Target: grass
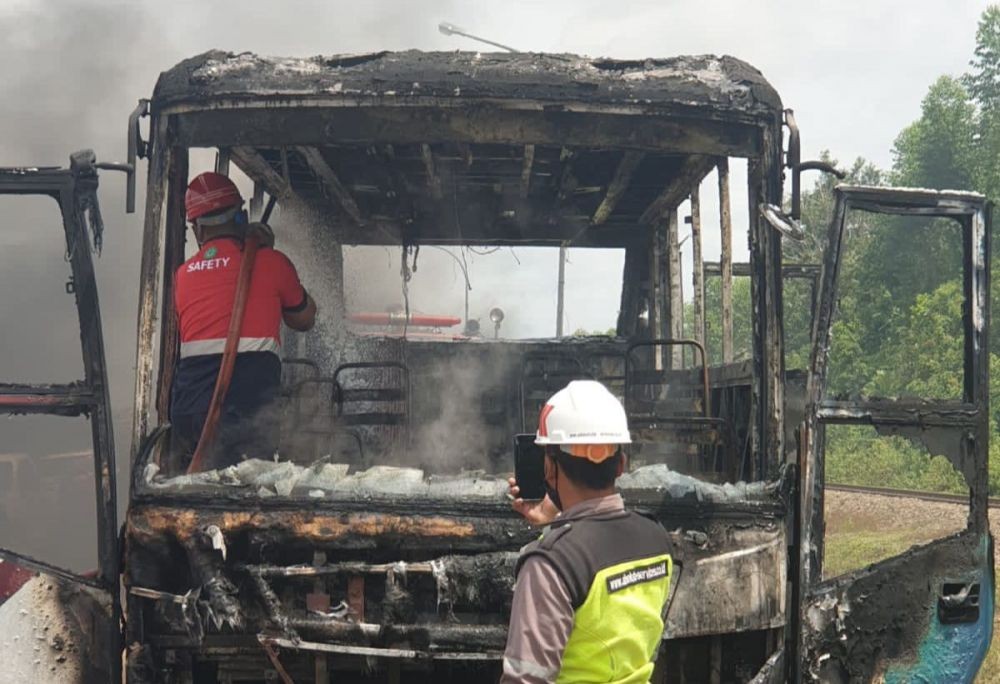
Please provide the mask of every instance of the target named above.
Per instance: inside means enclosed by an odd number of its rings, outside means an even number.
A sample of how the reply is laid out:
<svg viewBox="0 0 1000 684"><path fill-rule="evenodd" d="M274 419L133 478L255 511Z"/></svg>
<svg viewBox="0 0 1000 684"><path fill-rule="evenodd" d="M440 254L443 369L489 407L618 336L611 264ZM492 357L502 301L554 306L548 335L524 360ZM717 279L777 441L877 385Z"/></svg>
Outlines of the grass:
<svg viewBox="0 0 1000 684"><path fill-rule="evenodd" d="M995 619L993 639L989 650L976 679L977 684L988 684L1000 681L1000 636L998 636L998 629Z"/></svg>
<svg viewBox="0 0 1000 684"><path fill-rule="evenodd" d="M878 561L900 554L914 544L925 542L927 533L925 529L907 529L888 531L877 531L869 529L851 528L847 525L839 525L836 532L827 535L824 563L824 574L830 577L861 568ZM1000 627L995 618L993 639L989 650L976 679L977 684L987 684L1000 682ZM1000 567L996 573L1000 577Z"/></svg>
<svg viewBox="0 0 1000 684"><path fill-rule="evenodd" d="M910 530L883 532L869 530L859 530L851 532L840 532L827 535L825 542L824 576L832 577L864 567L870 564L902 553L915 544L924 541L922 534L918 539Z"/></svg>

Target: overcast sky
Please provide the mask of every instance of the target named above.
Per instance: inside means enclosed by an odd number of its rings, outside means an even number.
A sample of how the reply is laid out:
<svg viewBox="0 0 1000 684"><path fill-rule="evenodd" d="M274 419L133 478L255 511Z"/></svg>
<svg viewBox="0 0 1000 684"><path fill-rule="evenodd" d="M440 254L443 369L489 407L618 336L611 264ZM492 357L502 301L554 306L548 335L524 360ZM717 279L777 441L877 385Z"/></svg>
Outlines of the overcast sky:
<svg viewBox="0 0 1000 684"><path fill-rule="evenodd" d="M627 58L695 53L731 54L758 66L797 115L806 159L827 148L844 163L859 155L888 167L894 136L917 116L926 88L941 74L961 74L972 55L977 20L987 3L983 0L922 1L905 0L647 0L447 1L327 0L275 2L187 0L136 1L0 0L0 165L65 164L70 150L91 146L106 161L125 157L125 121L137 99L151 94L158 73L186 57L212 48L294 56L414 48L429 50L478 49L476 42L440 35L436 25L443 20L523 50L568 52ZM0 374L28 379L39 365L52 376L73 375L54 345L60 339L75 348L75 322L65 320L66 304L40 304L40 289L63 291L58 234L45 250L28 245L43 229L30 208L3 199L5 220L0 237L0 327L4 352ZM127 424L130 410L141 210L128 218L123 213L123 182L117 174L103 174L101 196L107 224L106 246L99 268L118 426ZM583 284L594 265L587 264L574 276ZM128 443L120 434L119 451L127 454ZM140 204L145 167L140 168ZM38 313L28 322L25 310Z"/></svg>

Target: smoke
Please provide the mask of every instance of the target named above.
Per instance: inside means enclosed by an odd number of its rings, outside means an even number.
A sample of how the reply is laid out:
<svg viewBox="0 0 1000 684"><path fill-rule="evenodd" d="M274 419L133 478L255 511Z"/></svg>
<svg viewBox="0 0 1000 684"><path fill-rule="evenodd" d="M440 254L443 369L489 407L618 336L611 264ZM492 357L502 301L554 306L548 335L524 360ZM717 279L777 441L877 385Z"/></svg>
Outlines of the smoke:
<svg viewBox="0 0 1000 684"><path fill-rule="evenodd" d="M275 218L276 247L291 257L307 290L318 303L317 327L303 335L285 331L284 356L304 356L317 364L321 375L330 376L340 363L357 361L405 362L410 372L410 426L405 430L393 428L361 428L366 444L365 465L380 464L416 466L438 473L490 467L490 457L504 441L503 436L492 433L482 416L483 399L489 389L504 382L506 369L485 363L483 358L458 354L445 335L462 332L460 326L447 330L435 345L443 345L439 353L407 349L399 339L379 335L349 334L344 318L346 312L400 310L403 306L401 246L343 248L343 263L338 253L342 246L330 239L328 222L314 214L286 211ZM409 284L411 311L463 317L465 279L458 264L447 254L425 247L417 254L416 269ZM395 368L346 373L340 380L347 387L402 387L404 378ZM404 412L403 403L366 402L349 408L348 412ZM309 454L321 453L317 443L327 441L320 435L315 444L304 447ZM338 302L343 287L347 311ZM292 438L300 449L303 447L301 434ZM409 330L413 335L428 329L415 326ZM285 452L284 456L301 461L301 455ZM413 267L412 255L406 263Z"/></svg>
<svg viewBox="0 0 1000 684"><path fill-rule="evenodd" d="M427 3L419 9L390 2L352 3L345 2L277 3L249 8L242 2L122 2L114 0L14 0L0 6L0 61L0 166L67 166L70 152L87 147L95 149L99 160L118 161L125 157L126 121L138 98L150 96L158 73L187 57L214 48L291 55L406 48L435 36L438 16L450 16L454 2ZM49 199L0 197L0 318L4 323L1 335L0 380L65 381L82 378L78 325L72 298L64 292L69 270L63 259L63 239L56 205ZM103 320L117 450L120 509L124 510L133 400L135 337L145 164L139 163L137 215L125 216L123 175L102 172L100 196L106 227L104 250L96 265ZM31 547L37 556L73 567L93 566L95 536L87 524L94 519L93 484L70 489L71 497L52 509L32 512L29 518L52 544L49 548ZM18 452L39 455L90 448L89 426L85 420L43 417L0 420L0 453ZM17 547L10 524L0 519L0 544ZM11 485L9 471L0 469L0 485Z"/></svg>
<svg viewBox="0 0 1000 684"><path fill-rule="evenodd" d="M149 91L151 81L132 55L143 54L149 15L136 3L106 4L45 0L0 7L0 22L5 38L0 49L0 165L6 166L36 165L66 166L72 150L93 147L102 161L125 157L125 119L138 97ZM65 242L57 204L48 198L0 196L0 293L0 319L4 320L0 377L5 381L70 381L83 378L77 316L72 296L65 291L70 269L64 260ZM6 523L0 518L0 543L74 569L93 569L96 556L96 519L92 465L80 472L42 457L53 453L92 449L89 424L84 418L22 417L0 421L0 452L19 452L31 455L14 474L3 473L19 491L20 498L5 498ZM119 494L126 492L127 429L131 418L131 391L140 230L133 217L125 218L123 176L105 171L100 192L106 226L104 253L96 260L119 456Z"/></svg>
<svg viewBox="0 0 1000 684"><path fill-rule="evenodd" d="M436 473L454 473L464 470L481 470L492 473L510 470L500 460L504 454L510 453L511 435L505 433L504 408L509 405L507 393L512 369L492 355L461 356L457 353L450 355L444 350L436 359L421 359L425 367L417 380L430 386L423 391L416 390L414 394L430 404L418 412L425 419L412 426L412 436L402 457L402 464L419 466ZM499 410L502 419L498 426L487 421L484 414ZM430 393L436 394L436 400L430 400Z"/></svg>

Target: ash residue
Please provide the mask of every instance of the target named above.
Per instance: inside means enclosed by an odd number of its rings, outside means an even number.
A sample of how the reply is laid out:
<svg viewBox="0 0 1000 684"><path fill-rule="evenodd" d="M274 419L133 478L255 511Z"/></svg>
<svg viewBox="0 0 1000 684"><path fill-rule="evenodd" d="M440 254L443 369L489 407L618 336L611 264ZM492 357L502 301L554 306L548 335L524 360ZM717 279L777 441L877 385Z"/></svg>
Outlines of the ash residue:
<svg viewBox="0 0 1000 684"><path fill-rule="evenodd" d="M664 464L655 464L639 468L622 476L618 481L618 486L626 496L629 491L652 490L666 493L671 499L687 499L702 502L711 502L720 503L742 501L761 501L771 499L776 488L775 483L767 482L713 484L672 470Z"/></svg>
<svg viewBox="0 0 1000 684"><path fill-rule="evenodd" d="M439 603L446 604L450 607L465 606L503 605L509 608L514 582L514 571L518 555L510 551L469 556L450 556L439 559L443 570L439 586Z"/></svg>
<svg viewBox="0 0 1000 684"><path fill-rule="evenodd" d="M94 629L93 625L107 624L110 619L110 604L100 592L65 584L51 577L39 576L30 581L0 607L0 651L4 656L0 682L46 682L72 684L85 681L109 681L111 667L106 658L108 630Z"/></svg>

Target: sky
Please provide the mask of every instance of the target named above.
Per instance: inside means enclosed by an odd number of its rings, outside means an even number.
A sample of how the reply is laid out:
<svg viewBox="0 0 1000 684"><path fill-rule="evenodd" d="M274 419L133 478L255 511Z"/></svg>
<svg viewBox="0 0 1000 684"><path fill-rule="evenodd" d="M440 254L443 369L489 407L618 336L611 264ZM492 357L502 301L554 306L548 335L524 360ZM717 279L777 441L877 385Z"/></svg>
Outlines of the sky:
<svg viewBox="0 0 1000 684"><path fill-rule="evenodd" d="M987 1L841 0L615 0L396 1L290 0L265 2L222 0L0 0L0 166L65 165L70 151L91 146L104 161L125 157L126 119L139 97L150 96L158 73L185 58L212 48L292 56L407 49L445 50L481 48L467 39L442 35L436 25L444 20L517 49L627 58L709 53L734 55L758 67L797 116L806 160L827 149L844 164L861 155L883 168L891 165L892 142L901 129L918 117L921 99L938 75L963 73L972 55L977 21ZM44 201L0 198L0 346L0 377L9 380L69 380L80 368L72 303L64 294L65 272L57 220ZM144 173L144 163L139 173L139 214L124 215L124 178L108 171L102 175L101 201L107 226L104 251L98 266L120 460L128 453ZM567 327L605 328L618 293L586 290L595 273L620 273L620 262L594 253L572 258L567 276L582 298L567 304ZM46 432L26 418L0 429L0 452L36 449ZM87 441L85 426L76 425L71 439L60 433L52 437L62 450ZM522 317L554 328L549 302ZM741 170L733 168L734 206L740 205ZM494 285L484 266L476 296ZM502 302L486 297L471 304L479 311ZM717 244L706 245L706 259L717 256ZM522 302L532 295L517 290L511 297ZM604 297L602 306L589 307L590 297ZM705 214L715 210L707 192ZM451 258L442 254L435 257L443 267ZM747 250L737 241L737 259ZM541 286L555 289L551 278Z"/></svg>

